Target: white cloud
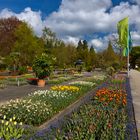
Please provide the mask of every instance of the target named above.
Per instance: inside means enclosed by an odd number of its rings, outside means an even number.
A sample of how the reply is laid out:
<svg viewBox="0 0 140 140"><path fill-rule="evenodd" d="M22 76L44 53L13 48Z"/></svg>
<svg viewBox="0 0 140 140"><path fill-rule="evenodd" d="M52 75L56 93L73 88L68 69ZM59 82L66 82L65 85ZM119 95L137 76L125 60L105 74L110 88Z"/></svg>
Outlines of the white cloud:
<svg viewBox="0 0 140 140"><path fill-rule="evenodd" d="M137 5L131 5L127 2L122 2L118 5L114 7L112 7L112 5L111 0L85 0L87 1L81 0L63 0L61 5L58 11L57 12L53 12L50 16L46 18L45 24L55 31L59 37L64 38L66 37L64 36L69 36L73 37L76 36L80 36L91 35L99 33L109 33L107 34L113 33L117 31L117 25L118 21L128 16L130 17L130 25L134 24L136 28L136 30L140 30L140 19L138 18L140 14L140 7ZM99 42L103 41L102 39L98 38L97 39ZM100 44L99 47L102 46L103 48L105 44L102 42L103 45Z"/></svg>
<svg viewBox="0 0 140 140"><path fill-rule="evenodd" d="M0 13L0 18L7 18L13 16L17 17L19 20L25 21L33 28L37 35L41 35L42 34L42 30L44 25L43 26L43 22L41 18L41 12L39 11L35 12L37 11L32 11L31 8L27 7L28 8L24 8L26 9L20 13L16 14L18 13L15 13L8 9L3 9Z"/></svg>
<svg viewBox="0 0 140 140"><path fill-rule="evenodd" d="M108 14L105 13L105 11L112 5L111 0L99 0L101 1L95 0L85 0L87 1L79 0L63 0L58 12L53 12L50 16L46 18L46 25L52 28L59 36L70 35L79 35L83 34L96 32L104 30L106 30L107 26L106 27L105 22L107 22L108 18Z"/></svg>
<svg viewBox="0 0 140 140"><path fill-rule="evenodd" d="M89 44L91 47L91 45L95 48L96 52L98 50L103 50L107 48L108 46L109 39L109 35L106 36L105 35L102 39L101 37L92 39L93 40L90 40Z"/></svg>
<svg viewBox="0 0 140 140"><path fill-rule="evenodd" d="M102 48L103 46L103 40L99 39L94 39L90 41L92 42L90 43L94 46L96 47L94 48Z"/></svg>
<svg viewBox="0 0 140 140"><path fill-rule="evenodd" d="M64 42L69 43L71 43L77 46L78 42L80 39L79 37L65 36L67 37L63 38Z"/></svg>
<svg viewBox="0 0 140 140"><path fill-rule="evenodd" d="M133 46L140 46L140 33L139 33L135 31L133 32L131 32L132 42L133 42Z"/></svg>
<svg viewBox="0 0 140 140"><path fill-rule="evenodd" d="M132 2L136 2L139 6L140 4L140 0L132 0Z"/></svg>

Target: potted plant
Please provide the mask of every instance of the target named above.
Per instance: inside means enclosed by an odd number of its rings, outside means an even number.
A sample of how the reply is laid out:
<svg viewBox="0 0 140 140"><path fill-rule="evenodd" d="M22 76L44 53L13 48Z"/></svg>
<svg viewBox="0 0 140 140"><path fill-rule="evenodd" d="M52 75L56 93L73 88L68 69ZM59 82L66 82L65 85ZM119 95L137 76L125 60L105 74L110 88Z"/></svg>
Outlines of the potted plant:
<svg viewBox="0 0 140 140"><path fill-rule="evenodd" d="M33 63L33 71L35 72L36 76L37 78L38 76L38 86L43 87L45 86L45 82L44 78L48 77L50 75L51 71L52 64L51 66L52 62L52 58L46 54L43 53L41 56L35 58L34 62Z"/></svg>

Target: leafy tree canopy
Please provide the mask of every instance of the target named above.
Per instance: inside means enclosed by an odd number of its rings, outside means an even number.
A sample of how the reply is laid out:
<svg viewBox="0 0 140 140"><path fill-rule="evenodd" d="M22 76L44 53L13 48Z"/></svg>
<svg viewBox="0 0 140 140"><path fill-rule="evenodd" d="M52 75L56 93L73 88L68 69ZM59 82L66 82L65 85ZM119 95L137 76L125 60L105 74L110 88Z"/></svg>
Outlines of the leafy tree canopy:
<svg viewBox="0 0 140 140"><path fill-rule="evenodd" d="M16 37L14 33L18 26L22 24L22 21L20 21L15 17L11 17L9 18L4 18L0 19L0 54L1 56L5 56L10 54L16 40Z"/></svg>
<svg viewBox="0 0 140 140"><path fill-rule="evenodd" d="M20 63L23 65L28 65L32 64L32 60L36 57L35 56L39 55L43 52L44 48L44 44L42 40L36 36L35 35L31 27L29 27L26 23L22 23L16 30L14 35L16 36L16 40L12 52L18 52L19 54Z"/></svg>

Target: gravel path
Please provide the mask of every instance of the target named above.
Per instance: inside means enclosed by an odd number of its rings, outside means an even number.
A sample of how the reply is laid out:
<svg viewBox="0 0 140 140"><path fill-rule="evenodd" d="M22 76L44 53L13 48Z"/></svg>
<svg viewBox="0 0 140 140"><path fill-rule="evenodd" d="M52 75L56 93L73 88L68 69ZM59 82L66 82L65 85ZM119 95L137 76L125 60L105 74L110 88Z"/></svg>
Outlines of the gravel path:
<svg viewBox="0 0 140 140"><path fill-rule="evenodd" d="M130 73L130 80L131 92L133 100L134 109L136 122L138 132L139 140L140 138L140 72L139 72L135 70L131 70Z"/></svg>

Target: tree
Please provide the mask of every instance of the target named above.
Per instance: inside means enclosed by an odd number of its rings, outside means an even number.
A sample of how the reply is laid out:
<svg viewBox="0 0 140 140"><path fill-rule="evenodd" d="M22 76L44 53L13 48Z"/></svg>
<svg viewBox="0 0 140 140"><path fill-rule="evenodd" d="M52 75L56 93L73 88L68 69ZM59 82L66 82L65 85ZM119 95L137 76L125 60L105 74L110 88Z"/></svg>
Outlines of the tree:
<svg viewBox="0 0 140 140"><path fill-rule="evenodd" d="M58 45L57 43L55 47L53 47L51 52L53 56L55 56L57 60L56 65L62 68L65 66L70 66L70 67L75 64L74 63L76 60L76 47L72 44L65 44L62 40L60 44L60 41Z"/></svg>
<svg viewBox="0 0 140 140"><path fill-rule="evenodd" d="M14 45L14 49L13 47L12 52L18 52L19 54L19 61L21 65L31 65L33 60L35 57L36 56L41 54L44 50L44 44L42 40L36 36L35 35L32 29L31 29L25 22L18 26L18 28L16 30L14 36L15 34L16 40Z"/></svg>
<svg viewBox="0 0 140 140"><path fill-rule="evenodd" d="M1 56L5 56L10 54L16 40L16 35L15 37L14 33L17 28L22 22L23 21L19 21L16 17L12 17L8 18L4 18L0 19L0 54Z"/></svg>
<svg viewBox="0 0 140 140"><path fill-rule="evenodd" d="M79 40L77 48L77 52L78 51L82 50L83 47L82 40Z"/></svg>
<svg viewBox="0 0 140 140"><path fill-rule="evenodd" d="M77 48L77 59L81 59L85 64L87 67L88 61L88 57L87 57L89 52L88 49L88 44L86 40L81 41L83 40L79 40Z"/></svg>
<svg viewBox="0 0 140 140"><path fill-rule="evenodd" d="M97 66L105 69L112 66L112 67L116 66L118 66L114 68L117 70L119 68L118 57L114 50L110 41L109 41L107 49L101 52L98 52L96 56L97 58L96 60L96 64Z"/></svg>
<svg viewBox="0 0 140 140"><path fill-rule="evenodd" d="M65 45L63 41L60 43L59 41L59 44L58 44L54 47L51 49L51 54L55 57L56 57L57 62L56 63L57 66L62 67L63 67L66 61L66 55L69 55L67 54L66 54L65 49Z"/></svg>
<svg viewBox="0 0 140 140"><path fill-rule="evenodd" d="M114 49L117 54L119 54L120 63L122 60L123 62L123 56L122 55L123 49L119 41L119 39L117 35L112 35L111 39L110 37L110 42Z"/></svg>
<svg viewBox="0 0 140 140"><path fill-rule="evenodd" d="M45 43L46 53L51 53L52 48L56 46L56 44L60 41L57 40L56 35L54 32L52 32L50 28L45 27L43 30L43 36L42 37Z"/></svg>
<svg viewBox="0 0 140 140"><path fill-rule="evenodd" d="M96 55L96 59L97 57L96 62L96 67L99 68L97 67L102 68L104 68L102 69L106 68L106 62L104 58L104 53L105 51L101 52L98 52Z"/></svg>
<svg viewBox="0 0 140 140"><path fill-rule="evenodd" d="M140 58L140 46L136 46L138 47L133 47L130 53L130 63L133 69L134 67L135 69L135 66L136 64L140 66L140 62L139 64L140 60L139 62Z"/></svg>
<svg viewBox="0 0 140 140"><path fill-rule="evenodd" d="M108 47L106 51L104 53L105 60L108 62L112 62L116 60L117 58L112 46L111 42L109 41Z"/></svg>
<svg viewBox="0 0 140 140"><path fill-rule="evenodd" d="M124 65L124 61L122 58L120 62L119 60L119 58L118 54L116 54L112 46L111 42L110 40L108 46L107 50L104 51L103 56L104 54L105 63L105 67L113 67L114 69L114 70L118 71L118 70L123 68L125 64Z"/></svg>
<svg viewBox="0 0 140 140"><path fill-rule="evenodd" d="M97 59L96 61L96 54L93 46L90 47L90 48L88 60L88 65L92 66L93 68L93 64L95 67L97 62L96 63Z"/></svg>

